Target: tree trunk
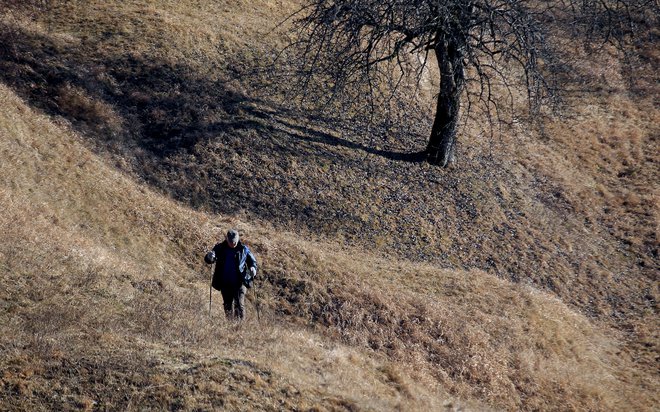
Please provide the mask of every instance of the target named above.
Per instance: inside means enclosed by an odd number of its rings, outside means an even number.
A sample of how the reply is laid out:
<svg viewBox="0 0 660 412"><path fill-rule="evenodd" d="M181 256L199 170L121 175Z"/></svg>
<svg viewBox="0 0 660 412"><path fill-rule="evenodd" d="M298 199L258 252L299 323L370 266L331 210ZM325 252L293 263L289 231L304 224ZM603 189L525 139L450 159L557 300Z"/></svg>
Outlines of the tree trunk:
<svg viewBox="0 0 660 412"><path fill-rule="evenodd" d="M426 149L428 162L442 167L446 167L455 162L455 155L456 133L459 116L461 94L464 82L463 62L457 47L446 41L440 41L435 48L435 52L441 76L440 92L438 96L435 118L428 144Z"/></svg>

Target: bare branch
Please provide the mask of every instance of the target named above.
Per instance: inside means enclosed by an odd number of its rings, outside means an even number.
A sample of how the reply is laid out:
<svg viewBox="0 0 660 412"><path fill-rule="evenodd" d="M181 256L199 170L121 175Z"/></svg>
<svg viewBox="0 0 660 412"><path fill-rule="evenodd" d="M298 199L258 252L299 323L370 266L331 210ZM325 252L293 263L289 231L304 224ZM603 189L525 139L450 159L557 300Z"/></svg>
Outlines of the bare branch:
<svg viewBox="0 0 660 412"><path fill-rule="evenodd" d="M553 49L553 38L557 32L570 30L583 44L598 47L605 43L624 49L639 20L657 21L658 11L657 0L553 0L549 1L523 0L309 0L294 18L300 42L296 43L299 58L303 97L311 88L315 90L312 102L324 101L328 108L335 99L343 99L342 106L357 108L365 102L369 112L366 116L371 123L380 106L388 113L394 98L408 86L416 92L422 82L430 51L434 51L440 71L438 105L429 146L453 149L461 101L466 103L467 117L471 117L478 105L488 123L494 126L502 123L503 104L515 111L514 89L521 88L527 95L528 111L537 113L541 105L558 101L557 93L561 91L554 79L556 68L561 67L563 55ZM445 153L437 158L449 159ZM444 143L430 142L435 139Z"/></svg>

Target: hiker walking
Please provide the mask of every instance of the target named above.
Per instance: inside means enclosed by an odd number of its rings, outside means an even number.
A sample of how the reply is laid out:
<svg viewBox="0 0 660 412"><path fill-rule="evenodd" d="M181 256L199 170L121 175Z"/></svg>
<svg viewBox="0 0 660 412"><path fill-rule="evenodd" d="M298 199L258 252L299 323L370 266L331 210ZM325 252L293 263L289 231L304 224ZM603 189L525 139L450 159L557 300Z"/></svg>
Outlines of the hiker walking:
<svg viewBox="0 0 660 412"><path fill-rule="evenodd" d="M257 263L255 257L247 246L240 242L239 234L237 230L232 229L227 232L225 240L217 244L206 254L204 259L207 264L216 264L211 284L213 288L220 291L222 295L224 310L227 317L242 320L245 314L245 295L257 274Z"/></svg>

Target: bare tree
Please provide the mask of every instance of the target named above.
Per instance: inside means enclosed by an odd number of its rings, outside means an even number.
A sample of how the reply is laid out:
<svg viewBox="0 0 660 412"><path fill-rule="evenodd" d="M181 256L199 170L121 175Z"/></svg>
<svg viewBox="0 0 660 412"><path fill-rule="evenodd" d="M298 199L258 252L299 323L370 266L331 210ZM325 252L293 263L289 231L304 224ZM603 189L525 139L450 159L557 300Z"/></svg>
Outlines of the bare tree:
<svg viewBox="0 0 660 412"><path fill-rule="evenodd" d="M571 32L581 46L611 43L624 48L627 37L632 34L639 19L649 18L657 20L658 0L317 0L309 0L295 16L298 37L294 44L301 54L304 81L303 88L312 84L324 86L326 101L355 90L366 91L373 98L385 88L392 94L405 83L400 80L405 76L420 81L429 58L435 56L440 77L434 121L426 149L427 162L445 167L453 162L460 111L469 112L477 107L496 123L500 104L494 96L495 85L511 92L511 87L520 87L527 92L529 110L534 111L557 96L557 68L561 67L567 51L554 49L553 37L559 30Z"/></svg>

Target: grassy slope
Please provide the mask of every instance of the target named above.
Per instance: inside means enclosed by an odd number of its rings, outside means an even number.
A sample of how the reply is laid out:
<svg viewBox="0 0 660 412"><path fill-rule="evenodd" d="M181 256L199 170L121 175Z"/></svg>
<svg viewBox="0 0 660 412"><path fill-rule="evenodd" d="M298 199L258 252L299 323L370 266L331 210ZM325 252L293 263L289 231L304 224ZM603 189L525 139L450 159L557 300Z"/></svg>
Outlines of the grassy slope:
<svg viewBox="0 0 660 412"><path fill-rule="evenodd" d="M193 206L230 214L241 214L323 238L376 249L385 254L420 261L433 261L446 267L479 268L516 281L527 281L553 292L586 313L612 323L655 317L658 290L652 281L657 268L657 184L657 113L653 105L653 88L645 96L629 96L622 86L574 102L573 117L546 125L547 137L540 138L530 130L508 130L499 140L465 139L461 152L465 166L451 173L400 159L403 154L423 147L425 135L409 135L385 140L334 129L321 120L290 111L252 87L252 78L244 75L252 62L271 56L284 40L268 33L276 17L286 13L267 2L190 5L170 2L102 2L59 6L39 18L42 29L8 22L3 41L12 44L1 61L5 80L37 106L69 120L102 151L114 153L117 165ZM616 86L620 69L601 74ZM653 55L645 70L653 72ZM610 64L611 56L594 65ZM292 9L286 1L281 9Z"/></svg>
<svg viewBox="0 0 660 412"><path fill-rule="evenodd" d="M2 85L0 95L7 104L0 115L1 134L2 170L2 271L2 409L60 409L97 406L123 409L132 406L159 408L180 405L190 408L227 407L277 409L332 408L356 404L368 409L393 408L401 399L400 392L389 381L394 375L401 384L411 385L381 357L371 357L302 328L291 328L268 319L257 328L254 318L245 329L223 322L217 308L209 321L206 303L207 269L189 261L218 234L212 224L237 225L256 239L268 239L265 234L234 220L194 213L140 187L107 166L82 146L79 136L33 112ZM407 394L421 394L420 409L438 402L429 390L412 387Z"/></svg>
<svg viewBox="0 0 660 412"><path fill-rule="evenodd" d="M498 407L554 408L565 405L600 409L653 406L657 380L645 371L657 353L654 320L657 284L652 283L654 234L647 231L656 221L654 110L643 100L632 107L620 94L592 101L569 126L580 139L570 139L558 127L546 141L518 136L513 141L520 149L511 160L481 163L487 147L464 149L471 165L452 174L390 158L406 141L363 159L365 143L350 135L348 141L307 119L281 113L258 101L239 83L217 83L232 68L224 54L244 63L268 46L241 47L274 11L252 3L195 7L169 2L102 4L75 10L59 7L39 24L3 17L3 39L19 39L3 55L4 80L40 108L63 117L60 127L35 114L5 89L2 101L13 102L3 113L3 174L4 233L9 233L2 247L6 305L3 336L16 336L15 341L3 341L4 399L11 408L23 401L48 408L47 399L83 407L94 399L119 406L154 401L208 407L221 399L247 409L249 395L266 407L276 408L280 399L303 408L313 405L392 409L398 402L418 410L440 402L433 385L468 399L480 399ZM226 337L227 324L211 328L204 316L205 283L195 259L218 231L231 223L247 231L265 265L265 304L271 320L285 320L259 334L245 328L239 333L255 345L249 356L235 356L240 344ZM365 256L356 268L347 251L324 243L294 241L263 224L250 225L184 209L121 177L80 146L83 140L66 126L67 119L79 134L104 137L95 147L112 149L115 163L191 204L303 230L307 238L349 238L354 245L376 245L383 257ZM478 270L441 270L448 262L454 267L477 267L549 289L573 307L600 318L594 325L549 296ZM414 234L398 255L437 264L394 263L391 235L403 228ZM193 385L228 380L246 396L235 398L223 392L230 385ZM226 169L249 178L237 190L226 177ZM602 323L625 324L633 334L627 338ZM143 376L128 373L138 367L149 371ZM496 154L510 142L494 142ZM227 192L239 198L235 203L224 201ZM51 295L35 285L46 281ZM402 365L412 365L415 373L402 372ZM116 387L136 396L113 394ZM53 273L47 279L35 278L36 273ZM604 127L602 110L611 117Z"/></svg>
<svg viewBox="0 0 660 412"><path fill-rule="evenodd" d="M4 87L0 91L6 105L0 116L3 162L2 208L3 258L2 402L9 409L103 406L126 408L129 404L157 407L180 405L187 408L232 405L243 409L256 405L269 409L296 407L390 409L401 403L412 409L436 408L447 395L433 393L436 384L464 397L484 399L495 406L554 408L561 402L580 407L611 408L632 403L641 406L637 388L620 380L632 378L632 364L615 356L621 344L557 301L528 287L517 286L478 271L449 271L426 265L395 264L366 254L356 266L351 255L332 246L292 240L287 235L224 218L193 212L136 185L83 148L80 139L65 127L36 114ZM263 271L268 281L262 293L265 317L258 329L254 316L244 328L226 324L217 316L210 323L206 310L206 270L188 259L199 254L217 231L216 224L241 226L264 263ZM413 287L403 287L400 279L414 279Z"/></svg>

